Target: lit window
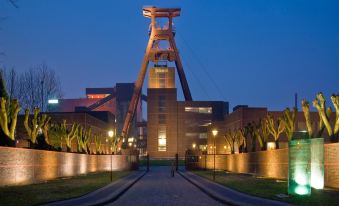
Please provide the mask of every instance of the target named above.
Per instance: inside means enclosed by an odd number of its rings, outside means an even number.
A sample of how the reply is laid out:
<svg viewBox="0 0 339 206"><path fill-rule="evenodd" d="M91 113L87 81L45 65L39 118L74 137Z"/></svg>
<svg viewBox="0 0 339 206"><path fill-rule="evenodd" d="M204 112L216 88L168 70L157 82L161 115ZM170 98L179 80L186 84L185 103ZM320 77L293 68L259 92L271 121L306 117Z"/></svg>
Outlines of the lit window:
<svg viewBox="0 0 339 206"><path fill-rule="evenodd" d="M201 113L208 114L212 113L212 107L185 107L185 112Z"/></svg>
<svg viewBox="0 0 339 206"><path fill-rule="evenodd" d="M202 151L206 151L207 145L199 145L199 149Z"/></svg>
<svg viewBox="0 0 339 206"><path fill-rule="evenodd" d="M199 139L207 139L207 133L200 133L199 135Z"/></svg>
<svg viewBox="0 0 339 206"><path fill-rule="evenodd" d="M166 77L165 73L158 73L159 88L166 88Z"/></svg>
<svg viewBox="0 0 339 206"><path fill-rule="evenodd" d="M52 104L58 104L59 103L58 99L51 99L47 101L49 102L47 103Z"/></svg>
<svg viewBox="0 0 339 206"><path fill-rule="evenodd" d="M196 137L200 134L198 133L185 133L185 136L188 137Z"/></svg>
<svg viewBox="0 0 339 206"><path fill-rule="evenodd" d="M167 144L166 137L166 128L164 127L159 127L158 132L158 151L166 151L166 142Z"/></svg>

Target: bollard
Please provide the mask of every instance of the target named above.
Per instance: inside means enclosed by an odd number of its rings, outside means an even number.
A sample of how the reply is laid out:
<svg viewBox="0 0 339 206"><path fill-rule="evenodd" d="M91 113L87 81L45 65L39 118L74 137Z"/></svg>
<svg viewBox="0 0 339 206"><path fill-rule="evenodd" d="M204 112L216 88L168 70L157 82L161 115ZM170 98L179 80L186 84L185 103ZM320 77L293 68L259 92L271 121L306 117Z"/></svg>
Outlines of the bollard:
<svg viewBox="0 0 339 206"><path fill-rule="evenodd" d="M171 172L171 176L174 177L174 162L172 162Z"/></svg>
<svg viewBox="0 0 339 206"><path fill-rule="evenodd" d="M179 165L178 160L178 154L175 154L175 170L178 171L178 163Z"/></svg>
<svg viewBox="0 0 339 206"><path fill-rule="evenodd" d="M150 162L149 158L149 154L147 154L147 160L146 165L147 163L146 167L147 165L147 173L149 170L149 162Z"/></svg>

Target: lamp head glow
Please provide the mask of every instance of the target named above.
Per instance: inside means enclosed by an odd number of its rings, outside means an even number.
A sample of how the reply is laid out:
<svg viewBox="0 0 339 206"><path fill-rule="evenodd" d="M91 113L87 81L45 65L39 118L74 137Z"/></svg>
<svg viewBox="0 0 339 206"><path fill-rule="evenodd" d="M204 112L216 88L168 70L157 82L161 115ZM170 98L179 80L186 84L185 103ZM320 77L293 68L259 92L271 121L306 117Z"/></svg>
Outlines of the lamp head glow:
<svg viewBox="0 0 339 206"><path fill-rule="evenodd" d="M214 129L213 131L212 129L212 133L214 137L218 134L218 130Z"/></svg>
<svg viewBox="0 0 339 206"><path fill-rule="evenodd" d="M194 142L192 145L193 150L194 149L196 148L196 144Z"/></svg>
<svg viewBox="0 0 339 206"><path fill-rule="evenodd" d="M108 135L111 139L113 137L114 133L111 129L109 132L108 130Z"/></svg>
<svg viewBox="0 0 339 206"><path fill-rule="evenodd" d="M58 104L59 103L58 99L50 99L49 101L48 99L48 104Z"/></svg>

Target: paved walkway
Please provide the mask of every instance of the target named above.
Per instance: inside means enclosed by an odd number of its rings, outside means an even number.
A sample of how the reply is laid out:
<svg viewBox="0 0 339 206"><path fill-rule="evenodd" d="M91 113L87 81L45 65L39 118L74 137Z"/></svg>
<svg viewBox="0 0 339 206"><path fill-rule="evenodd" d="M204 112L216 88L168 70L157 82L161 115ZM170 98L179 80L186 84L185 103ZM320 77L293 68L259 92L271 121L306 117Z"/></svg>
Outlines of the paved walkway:
<svg viewBox="0 0 339 206"><path fill-rule="evenodd" d="M208 206L221 205L220 203L211 198L196 187L190 183L178 174L176 172L175 177L171 177L170 172L170 167L152 167L150 171L132 187L117 200L114 202L106 205L117 205L122 206L139 205L137 206L150 205L158 206L168 205L185 206L189 205L204 206L204 205Z"/></svg>

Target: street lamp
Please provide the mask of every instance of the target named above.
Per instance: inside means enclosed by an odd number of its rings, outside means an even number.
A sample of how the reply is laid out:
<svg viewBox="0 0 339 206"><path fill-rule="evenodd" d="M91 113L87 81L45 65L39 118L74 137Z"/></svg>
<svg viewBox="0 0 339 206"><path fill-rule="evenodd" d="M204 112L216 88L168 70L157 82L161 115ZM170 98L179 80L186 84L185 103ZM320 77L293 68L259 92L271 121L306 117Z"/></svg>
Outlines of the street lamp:
<svg viewBox="0 0 339 206"><path fill-rule="evenodd" d="M218 130L215 129L213 130L212 131L214 142L214 154L213 152L214 156L214 162L213 177L214 182L215 180L215 160L216 148L216 144L215 140L218 133Z"/></svg>
<svg viewBox="0 0 339 206"><path fill-rule="evenodd" d="M194 149L195 151L196 145L194 142L192 145L193 151Z"/></svg>
<svg viewBox="0 0 339 206"><path fill-rule="evenodd" d="M108 135L111 139L112 138L114 134L113 130L109 130L111 131L108 131Z"/></svg>
<svg viewBox="0 0 339 206"><path fill-rule="evenodd" d="M112 157L113 159L112 153L113 149L112 151L112 144L111 146L111 159L110 157L111 161L111 183L113 181L113 177L112 164ZM108 136L112 139L114 135L114 133L111 129L109 132L108 130Z"/></svg>

